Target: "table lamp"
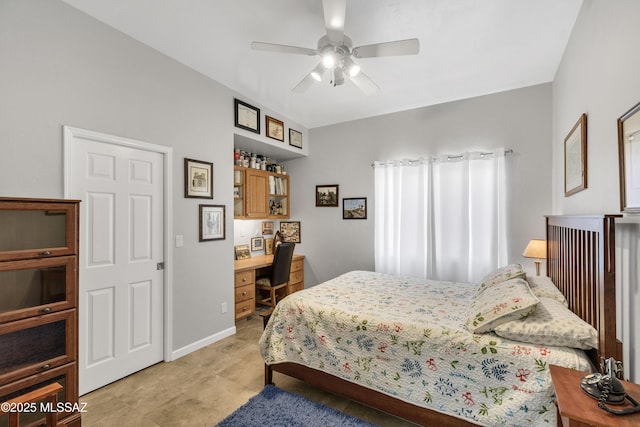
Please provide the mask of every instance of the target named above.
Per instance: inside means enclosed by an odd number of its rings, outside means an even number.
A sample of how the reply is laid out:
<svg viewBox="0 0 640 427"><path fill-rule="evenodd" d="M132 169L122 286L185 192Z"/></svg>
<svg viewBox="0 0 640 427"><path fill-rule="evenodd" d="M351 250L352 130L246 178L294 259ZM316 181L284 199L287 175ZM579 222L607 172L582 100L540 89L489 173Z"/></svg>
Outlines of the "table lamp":
<svg viewBox="0 0 640 427"><path fill-rule="evenodd" d="M540 276L540 266L543 259L546 259L547 255L547 245L546 240L542 240L532 239L528 244L523 253L523 256L529 258L536 258L535 262L536 266L536 275Z"/></svg>

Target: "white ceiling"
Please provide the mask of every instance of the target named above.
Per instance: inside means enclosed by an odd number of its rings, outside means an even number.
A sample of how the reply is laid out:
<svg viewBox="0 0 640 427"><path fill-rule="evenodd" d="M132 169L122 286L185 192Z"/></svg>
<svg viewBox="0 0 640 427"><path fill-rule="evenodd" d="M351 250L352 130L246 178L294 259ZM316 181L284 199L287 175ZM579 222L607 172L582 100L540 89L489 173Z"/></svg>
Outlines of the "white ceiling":
<svg viewBox="0 0 640 427"><path fill-rule="evenodd" d="M321 0L62 0L69 4L236 91L248 102L259 104L303 126L310 128L513 89L552 81L583 0L347 0L345 34L351 38L354 46L418 37L420 44L420 55L359 59L362 70L381 87L377 94L366 96L348 80L343 86L333 87L326 80L316 84L304 94L294 94L291 90L319 61L318 57L256 51L250 49L250 42L256 41L315 48L318 40L325 32Z"/></svg>

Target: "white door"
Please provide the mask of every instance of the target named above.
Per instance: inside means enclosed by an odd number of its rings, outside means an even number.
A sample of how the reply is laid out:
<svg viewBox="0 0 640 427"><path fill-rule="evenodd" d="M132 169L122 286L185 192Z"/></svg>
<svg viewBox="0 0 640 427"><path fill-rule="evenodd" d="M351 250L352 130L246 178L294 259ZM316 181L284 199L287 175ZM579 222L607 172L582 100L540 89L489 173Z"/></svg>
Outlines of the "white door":
<svg viewBox="0 0 640 427"><path fill-rule="evenodd" d="M163 360L163 273L162 266L164 241L163 212L163 154L118 143L118 138L86 131L75 132L65 128L65 175L66 197L82 200L80 216L79 323L79 391L81 395Z"/></svg>

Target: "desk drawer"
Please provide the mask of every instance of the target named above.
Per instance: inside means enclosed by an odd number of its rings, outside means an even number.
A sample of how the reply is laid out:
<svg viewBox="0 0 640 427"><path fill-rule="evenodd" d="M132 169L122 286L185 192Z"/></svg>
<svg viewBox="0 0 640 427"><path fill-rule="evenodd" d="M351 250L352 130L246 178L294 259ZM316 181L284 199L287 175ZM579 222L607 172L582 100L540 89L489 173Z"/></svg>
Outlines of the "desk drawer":
<svg viewBox="0 0 640 427"><path fill-rule="evenodd" d="M289 284L287 288L288 290L288 294L291 294L300 291L304 289L304 283L302 282L298 282L300 283Z"/></svg>
<svg viewBox="0 0 640 427"><path fill-rule="evenodd" d="M249 285L241 286L235 288L235 300L236 304L244 301L251 300L255 300L255 285L251 284Z"/></svg>
<svg viewBox="0 0 640 427"><path fill-rule="evenodd" d="M304 259L299 259L292 261L291 268L290 272L294 272L303 270L304 264Z"/></svg>
<svg viewBox="0 0 640 427"><path fill-rule="evenodd" d="M246 301L235 303L235 316L236 320L250 315L255 312L255 301L252 299Z"/></svg>
<svg viewBox="0 0 640 427"><path fill-rule="evenodd" d="M243 286L251 284L254 284L254 278L255 270L249 270L247 271L246 271L235 273L235 287Z"/></svg>
<svg viewBox="0 0 640 427"><path fill-rule="evenodd" d="M293 272L293 270L290 274L289 278L289 282L290 284L294 284L305 281L304 280L304 271L297 271Z"/></svg>

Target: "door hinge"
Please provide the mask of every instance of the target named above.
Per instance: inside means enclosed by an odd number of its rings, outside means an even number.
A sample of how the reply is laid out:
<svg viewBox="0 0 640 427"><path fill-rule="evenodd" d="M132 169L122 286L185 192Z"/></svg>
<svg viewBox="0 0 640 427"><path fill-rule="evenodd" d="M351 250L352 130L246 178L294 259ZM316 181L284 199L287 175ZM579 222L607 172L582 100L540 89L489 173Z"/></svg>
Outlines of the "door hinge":
<svg viewBox="0 0 640 427"><path fill-rule="evenodd" d="M165 266L165 263L164 262L160 262L158 263L157 264L157 270L164 270Z"/></svg>

